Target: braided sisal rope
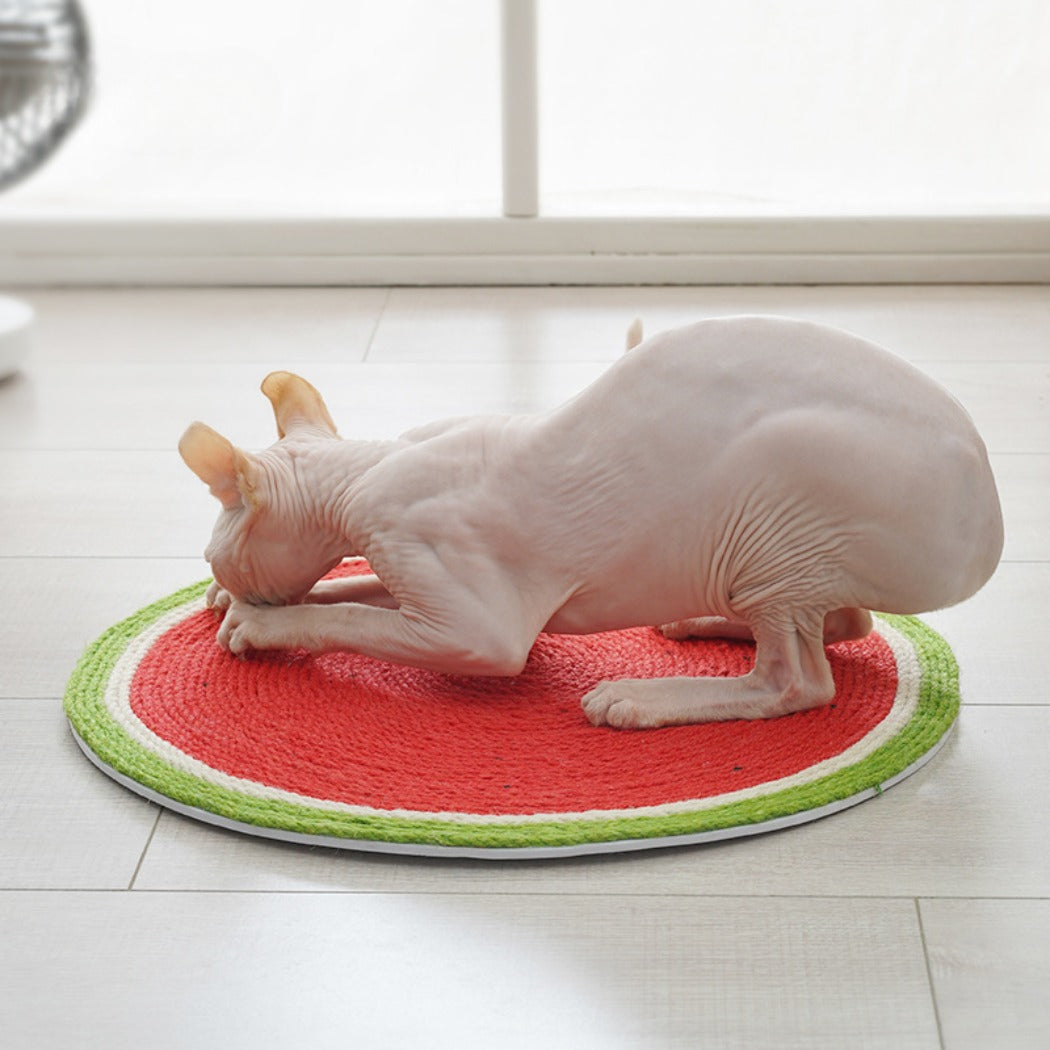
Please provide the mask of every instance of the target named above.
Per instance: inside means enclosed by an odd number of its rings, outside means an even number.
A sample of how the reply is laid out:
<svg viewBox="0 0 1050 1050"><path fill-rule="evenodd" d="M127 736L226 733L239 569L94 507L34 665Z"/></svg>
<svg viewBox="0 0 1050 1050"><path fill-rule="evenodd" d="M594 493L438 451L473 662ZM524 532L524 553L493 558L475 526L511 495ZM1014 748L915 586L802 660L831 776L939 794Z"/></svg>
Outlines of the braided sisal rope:
<svg viewBox="0 0 1050 1050"><path fill-rule="evenodd" d="M238 661L215 645L215 618L202 607L205 584L196 584L144 609L108 630L87 651L70 679L64 704L74 732L99 766L159 801L244 828L347 845L401 844L469 851L585 850L612 843L652 844L754 830L868 797L919 764L938 745L958 714L957 667L946 642L915 618L880 616L873 636L828 650L838 691L834 705L777 720L721 723L632 733L590 727L578 706L582 694L601 678L742 674L752 665L753 646L733 641L671 642L649 629L580 637L540 636L524 674L514 679L465 679L397 667L347 654L269 653Z"/></svg>

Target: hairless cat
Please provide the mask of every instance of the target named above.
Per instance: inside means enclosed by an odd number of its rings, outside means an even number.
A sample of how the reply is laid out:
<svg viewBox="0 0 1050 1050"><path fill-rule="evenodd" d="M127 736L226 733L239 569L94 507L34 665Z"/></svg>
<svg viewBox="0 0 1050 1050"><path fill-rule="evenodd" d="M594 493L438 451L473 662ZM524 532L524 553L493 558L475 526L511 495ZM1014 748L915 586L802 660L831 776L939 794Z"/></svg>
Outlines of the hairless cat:
<svg viewBox="0 0 1050 1050"><path fill-rule="evenodd" d="M740 718L770 718L826 704L835 693L824 644L861 637L871 629L870 610L914 614L952 605L974 594L991 576L1002 552L1003 530L999 500L984 445L966 411L936 383L886 350L836 329L770 316L706 320L642 340L638 323L628 333L628 352L582 393L552 411L529 415L467 417L423 426L391 441L341 440L319 393L305 380L286 372L271 373L261 386L274 408L280 440L262 453L247 454L201 423L192 424L180 441L180 454L223 505L206 556L216 577L207 600L224 615L217 638L232 654L276 648L339 650L453 674L514 675L521 671L539 632L587 633L655 624L670 638L717 636L755 639L755 668L743 677L606 680L582 698L583 710L593 724L637 728ZM366 557L373 574L322 581L345 557Z"/></svg>

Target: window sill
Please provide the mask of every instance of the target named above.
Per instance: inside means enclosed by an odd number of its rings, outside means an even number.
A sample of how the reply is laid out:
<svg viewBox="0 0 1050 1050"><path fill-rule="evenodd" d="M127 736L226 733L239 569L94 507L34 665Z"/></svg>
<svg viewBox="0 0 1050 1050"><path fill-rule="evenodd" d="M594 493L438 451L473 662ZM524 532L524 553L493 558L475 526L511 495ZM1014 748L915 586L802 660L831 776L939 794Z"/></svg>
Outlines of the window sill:
<svg viewBox="0 0 1050 1050"><path fill-rule="evenodd" d="M60 219L0 216L0 283L9 286L54 284L301 285L686 284L1050 282L1050 214L1033 215L595 219L218 219L108 218Z"/></svg>

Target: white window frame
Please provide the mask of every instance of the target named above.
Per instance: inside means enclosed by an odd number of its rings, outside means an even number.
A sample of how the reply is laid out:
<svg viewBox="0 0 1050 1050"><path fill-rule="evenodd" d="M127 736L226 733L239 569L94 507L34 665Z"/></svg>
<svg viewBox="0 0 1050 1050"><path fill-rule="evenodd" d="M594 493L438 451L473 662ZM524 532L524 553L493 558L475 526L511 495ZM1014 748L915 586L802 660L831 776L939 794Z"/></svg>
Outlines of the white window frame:
<svg viewBox="0 0 1050 1050"><path fill-rule="evenodd" d="M335 220L86 218L76 219L0 218L0 283L9 286L50 284L309 285L676 284L1050 282L1050 215L942 215L930 216L571 219L539 216L538 108L535 0L501 0L503 216L489 219L339 219Z"/></svg>

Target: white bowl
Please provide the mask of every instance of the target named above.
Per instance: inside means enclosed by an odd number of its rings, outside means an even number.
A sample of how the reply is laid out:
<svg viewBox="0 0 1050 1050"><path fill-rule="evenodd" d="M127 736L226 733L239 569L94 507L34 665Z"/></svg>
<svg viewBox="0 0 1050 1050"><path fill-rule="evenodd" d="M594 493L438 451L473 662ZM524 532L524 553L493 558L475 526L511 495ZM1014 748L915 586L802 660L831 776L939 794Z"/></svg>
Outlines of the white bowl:
<svg viewBox="0 0 1050 1050"><path fill-rule="evenodd" d="M29 305L21 301L0 296L0 379L4 379L16 372L29 354L32 328L34 321L34 311Z"/></svg>

